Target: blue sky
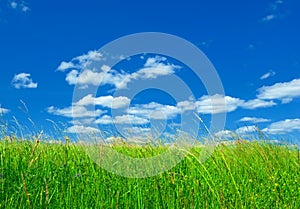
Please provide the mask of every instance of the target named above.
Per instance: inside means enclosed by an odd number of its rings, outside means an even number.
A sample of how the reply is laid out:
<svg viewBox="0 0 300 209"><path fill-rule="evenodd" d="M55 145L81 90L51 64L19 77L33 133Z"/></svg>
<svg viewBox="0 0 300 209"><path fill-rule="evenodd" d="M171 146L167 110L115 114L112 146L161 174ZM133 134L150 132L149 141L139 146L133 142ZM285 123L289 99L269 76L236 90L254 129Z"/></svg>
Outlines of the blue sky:
<svg viewBox="0 0 300 209"><path fill-rule="evenodd" d="M50 135L56 132L51 121L53 121L66 133L94 131L98 128L110 130L116 125L128 130L132 133L136 131L146 133L151 131L151 122L160 132L168 132L165 122L174 128L180 123L180 114L192 107L209 127L212 114L227 113L226 125L220 134L226 134L230 130L242 134L253 131L254 126L258 125L264 132L275 137L280 135L299 136L300 128L300 114L299 110L300 98L300 17L299 12L300 2L296 0L213 1L98 1L94 0L80 1L14 1L0 0L0 109L2 121L9 124L9 131L21 134L16 121L21 124L24 133L28 132L33 133L43 130ZM187 40L202 50L214 66L223 84L225 95L209 95L216 100L226 101L227 107L211 107L211 100L201 82L196 79L185 64L168 56L153 54L142 54L122 60L115 66L100 66L97 72L92 70L91 65L105 59L109 56L98 51L103 45L123 36L142 32L161 32L175 35ZM169 95L160 91L150 89L140 93L132 99L122 95L115 96L116 89L130 91L135 82L151 82L161 78L164 83L171 75L176 75L190 86L194 95L181 101L176 101ZM74 88L86 89L97 84L103 77L101 73L105 72L106 76L96 94L92 95L88 92L75 100L73 96ZM112 111L117 112L112 117Z"/></svg>

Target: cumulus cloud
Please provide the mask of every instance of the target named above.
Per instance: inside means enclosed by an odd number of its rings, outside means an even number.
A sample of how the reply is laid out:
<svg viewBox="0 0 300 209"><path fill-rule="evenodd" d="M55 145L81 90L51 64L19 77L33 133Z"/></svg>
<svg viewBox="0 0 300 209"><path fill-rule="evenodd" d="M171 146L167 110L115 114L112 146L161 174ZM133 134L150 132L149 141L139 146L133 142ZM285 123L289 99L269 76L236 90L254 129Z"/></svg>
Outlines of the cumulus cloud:
<svg viewBox="0 0 300 209"><path fill-rule="evenodd" d="M249 100L241 104L240 106L245 109L253 109L262 108L271 107L277 105L274 101L267 101L260 99L252 99L254 100Z"/></svg>
<svg viewBox="0 0 300 209"><path fill-rule="evenodd" d="M136 72L131 74L130 79L134 79L136 80L141 78L142 79L154 79L160 76L164 76L172 74L174 74L176 69L180 68L180 67L175 65L167 64L162 63L162 61L166 61L166 59L165 57L155 56L157 57L148 58L145 64L144 63L144 68L141 69Z"/></svg>
<svg viewBox="0 0 300 209"><path fill-rule="evenodd" d="M264 74L260 77L260 80L263 80L276 75L276 73L274 71L270 70L270 71Z"/></svg>
<svg viewBox="0 0 300 209"><path fill-rule="evenodd" d="M93 97L93 95L92 94L88 94L88 95L84 97L75 103L73 104L76 105L86 106L91 105L98 105L109 108L113 109L117 109L121 108L126 107L130 104L130 99L126 97L122 96L117 97L109 96Z"/></svg>
<svg viewBox="0 0 300 209"><path fill-rule="evenodd" d="M266 128L261 131L268 133L269 134L281 134L290 133L295 131L299 131L300 133L300 119L298 118L294 119L286 119L281 121L275 122L271 124Z"/></svg>
<svg viewBox="0 0 300 209"><path fill-rule="evenodd" d="M237 129L235 131L236 134L241 135L248 133L253 133L257 131L257 127L253 125L254 126L244 126Z"/></svg>
<svg viewBox="0 0 300 209"><path fill-rule="evenodd" d="M130 133L131 136L135 136L134 135L138 137L139 136L143 136L142 139L140 137L139 140L147 140L150 138L148 137L143 137L146 136L152 136L153 133L151 132L151 128L135 127L124 127L123 130L124 131L128 133Z"/></svg>
<svg viewBox="0 0 300 209"><path fill-rule="evenodd" d="M103 79L104 75L103 73L92 72L94 71L87 69L80 73L78 70L73 70L68 73L65 80L71 85L75 85L77 84L82 85L86 85L91 84L95 86L98 86Z"/></svg>
<svg viewBox="0 0 300 209"><path fill-rule="evenodd" d="M101 117L94 122L97 124L101 124L105 125L114 124L114 122L111 116L107 115L105 115Z"/></svg>
<svg viewBox="0 0 300 209"><path fill-rule="evenodd" d="M147 59L143 67L137 71L133 73L127 73L123 71L119 72L115 70L110 68L111 67L105 64L98 68L95 68L95 63L100 60L103 61L106 59L103 54L97 51L89 51L88 53L74 58L69 62L62 61L57 69L58 71L67 72L66 79L69 85L79 85L85 87L89 85L97 86L102 85L108 84L120 89L126 88L128 84L134 80L143 79L155 79L160 76L164 76L172 74L180 67L172 64L166 63L166 58L158 56Z"/></svg>
<svg viewBox="0 0 300 209"><path fill-rule="evenodd" d="M111 124L131 124L140 125L144 125L150 122L148 120L144 118L138 117L134 115L125 115L117 116L113 119L112 117L108 115L104 115L95 121L95 123L100 124L106 125Z"/></svg>
<svg viewBox="0 0 300 209"><path fill-rule="evenodd" d="M80 106L74 105L72 106L60 109L53 106L48 107L47 110L48 113L61 116L73 118L88 117L94 117L99 116L105 113L106 113L106 111L100 110L98 109L94 111L88 110L83 106Z"/></svg>
<svg viewBox="0 0 300 209"><path fill-rule="evenodd" d="M181 109L183 111L191 111L196 110L197 107L195 101L189 100L184 100L186 101L182 101L177 103L177 107Z"/></svg>
<svg viewBox="0 0 300 209"><path fill-rule="evenodd" d="M258 123L269 122L272 120L263 118L249 117L244 117L240 119L239 122L245 122Z"/></svg>
<svg viewBox="0 0 300 209"><path fill-rule="evenodd" d="M177 107L181 109L183 111L192 110L197 109L198 113L205 114L215 114L227 112L232 112L236 110L237 108L252 109L271 107L276 105L276 103L272 101L267 101L260 99L255 99L246 101L242 99L229 96L225 96L217 94L210 96L209 95L205 95L200 98L196 101L187 100L185 101L178 102Z"/></svg>
<svg viewBox="0 0 300 209"><path fill-rule="evenodd" d="M132 115L123 115L121 116L116 116L114 120L115 123L122 124L130 124L143 125L148 123L150 122L146 119Z"/></svg>
<svg viewBox="0 0 300 209"><path fill-rule="evenodd" d="M273 99L277 99L282 101L282 103L286 103L290 102L295 98L300 97L300 79L294 79L293 81L287 82L277 83L271 86L264 86L258 89L258 93L257 97L260 99L265 99L269 100Z"/></svg>
<svg viewBox="0 0 300 209"><path fill-rule="evenodd" d="M130 107L127 111L127 113L134 115L140 116L141 117L145 117L158 120L162 120L175 118L180 112L181 114L181 110L175 106L169 105L165 105L154 102L152 102L148 104L137 105L133 107Z"/></svg>
<svg viewBox="0 0 300 209"><path fill-rule="evenodd" d="M217 136L215 137L222 138L231 137L233 134L233 132L229 130L223 130L219 131L213 135Z"/></svg>
<svg viewBox="0 0 300 209"><path fill-rule="evenodd" d="M14 77L12 81L12 85L16 88L18 89L23 88L36 88L38 87L38 83L34 83L32 79L30 78L31 74L25 73L19 73L21 74L14 75Z"/></svg>
<svg viewBox="0 0 300 209"><path fill-rule="evenodd" d="M76 118L76 119L69 122L70 123L74 125L83 125L94 124L95 120L94 118Z"/></svg>
<svg viewBox="0 0 300 209"><path fill-rule="evenodd" d="M61 63L57 69L59 71L66 71L64 70L68 69L76 68L76 65L75 64L71 62L66 62L65 61L61 62Z"/></svg>
<svg viewBox="0 0 300 209"><path fill-rule="evenodd" d="M103 54L96 50L92 50L85 54L81 55L74 58L69 62L63 61L60 64L57 69L59 71L65 72L66 71L74 68L83 69L89 66L90 65L92 61L98 61L102 59L104 59L103 56Z"/></svg>
<svg viewBox="0 0 300 209"><path fill-rule="evenodd" d="M228 96L224 96L217 94L216 95L210 96L206 95L201 97L196 103L198 113L207 114L216 114L226 112L230 112L234 111L245 102L241 99Z"/></svg>
<svg viewBox="0 0 300 209"><path fill-rule="evenodd" d="M98 133L101 131L99 129L87 126L77 125L73 125L75 126L68 127L65 132L70 133L78 133L76 134L85 133L91 133L89 134Z"/></svg>

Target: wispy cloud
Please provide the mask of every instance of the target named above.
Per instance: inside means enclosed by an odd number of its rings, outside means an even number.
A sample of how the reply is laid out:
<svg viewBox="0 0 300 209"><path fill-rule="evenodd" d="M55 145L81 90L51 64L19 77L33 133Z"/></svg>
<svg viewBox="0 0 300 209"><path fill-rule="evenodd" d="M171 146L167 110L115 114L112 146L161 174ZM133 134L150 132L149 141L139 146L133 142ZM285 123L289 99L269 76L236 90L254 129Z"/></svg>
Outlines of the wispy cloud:
<svg viewBox="0 0 300 209"><path fill-rule="evenodd" d="M249 117L244 117L240 119L239 122L244 122L259 123L269 122L272 120L263 118Z"/></svg>
<svg viewBox="0 0 300 209"><path fill-rule="evenodd" d="M48 113L56 115L61 116L72 118L91 117L96 117L106 113L106 111L98 109L94 111L90 110L83 106L79 106L73 105L75 106L72 106L60 109L53 106L48 107L47 110Z"/></svg>
<svg viewBox="0 0 300 209"><path fill-rule="evenodd" d="M16 10L18 10L25 13L30 11L31 10L30 7L29 7L27 2L23 1L14 1L10 2L10 8Z"/></svg>
<svg viewBox="0 0 300 209"><path fill-rule="evenodd" d="M270 70L270 71L264 74L260 77L260 80L262 80L266 79L270 77L272 77L276 75L276 71L275 73L273 70Z"/></svg>
<svg viewBox="0 0 300 209"><path fill-rule="evenodd" d="M271 124L266 128L261 131L268 133L269 134L283 134L290 133L295 131L299 131L300 133L300 119L298 118L294 119L286 119L281 121L275 122Z"/></svg>
<svg viewBox="0 0 300 209"><path fill-rule="evenodd" d="M248 45L247 49L252 50L256 48L255 45L251 43L251 44Z"/></svg>
<svg viewBox="0 0 300 209"><path fill-rule="evenodd" d="M0 103L0 116L9 112L11 110L4 108L2 108Z"/></svg>
<svg viewBox="0 0 300 209"><path fill-rule="evenodd" d="M21 73L16 75L15 75L12 81L12 85L16 88L18 89L23 88L36 88L38 87L38 83L32 82L34 81L30 78L31 74L25 73Z"/></svg>
<svg viewBox="0 0 300 209"><path fill-rule="evenodd" d="M70 133L82 134L83 133L90 134L99 133L100 131L99 129L92 127L80 125L73 125L75 126L68 127L65 131L65 132Z"/></svg>
<svg viewBox="0 0 300 209"><path fill-rule="evenodd" d="M271 21L280 17L283 17L284 15L282 10L282 6L284 2L285 1L279 0L275 0L277 1L272 2L267 9L268 13L268 14L261 19L262 22L267 22Z"/></svg>
<svg viewBox="0 0 300 209"><path fill-rule="evenodd" d="M18 3L14 1L10 3L11 8L16 9L18 5Z"/></svg>
<svg viewBox="0 0 300 209"><path fill-rule="evenodd" d="M131 124L140 125L144 125L149 123L149 120L144 118L133 115L125 115L117 116L114 118L108 115L104 115L95 121L96 124L108 125L111 124Z"/></svg>
<svg viewBox="0 0 300 209"><path fill-rule="evenodd" d="M275 14L272 14L268 15L262 18L263 23L264 22L267 22L272 20L276 18L277 16Z"/></svg>
<svg viewBox="0 0 300 209"><path fill-rule="evenodd" d="M250 109L265 108L275 106L278 104L276 103L275 102L271 100L272 101L268 101L260 99L252 99L254 100L249 100L241 104L240 107L241 107L245 109Z"/></svg>
<svg viewBox="0 0 300 209"><path fill-rule="evenodd" d="M258 89L258 93L257 97L260 99L267 99L265 100L277 99L282 101L282 103L287 103L291 102L294 98L300 97L300 79L294 79L293 81L287 82L277 83L271 86L264 86Z"/></svg>

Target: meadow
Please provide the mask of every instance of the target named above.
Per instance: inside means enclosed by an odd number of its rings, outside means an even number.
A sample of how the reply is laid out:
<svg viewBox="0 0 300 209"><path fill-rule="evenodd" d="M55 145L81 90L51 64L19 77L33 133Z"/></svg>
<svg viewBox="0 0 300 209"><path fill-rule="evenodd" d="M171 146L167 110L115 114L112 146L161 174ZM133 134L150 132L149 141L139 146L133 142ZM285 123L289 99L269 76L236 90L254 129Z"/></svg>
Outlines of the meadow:
<svg viewBox="0 0 300 209"><path fill-rule="evenodd" d="M202 148L193 148L179 164L170 170L156 176L147 178L128 178L115 175L103 169L90 159L80 144L70 143L46 143L36 138L31 140L21 140L5 137L0 142L0 208L129 208L176 208L180 209L189 208L299 208L300 198L300 157L299 150L292 146L278 145L259 140L250 142L239 140L231 144L220 144L206 162L200 162L197 156L201 153ZM162 152L161 147L153 147L149 145L131 148L124 143L123 147L117 146L118 150L136 157L143 157L151 149L151 155Z"/></svg>

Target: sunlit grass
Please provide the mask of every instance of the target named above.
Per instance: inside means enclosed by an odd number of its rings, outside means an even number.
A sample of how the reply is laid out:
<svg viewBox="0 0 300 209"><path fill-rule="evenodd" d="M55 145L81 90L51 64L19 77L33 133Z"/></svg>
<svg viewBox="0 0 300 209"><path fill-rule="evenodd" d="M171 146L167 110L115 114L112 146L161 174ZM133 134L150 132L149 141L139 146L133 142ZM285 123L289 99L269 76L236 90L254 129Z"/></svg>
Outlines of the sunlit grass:
<svg viewBox="0 0 300 209"><path fill-rule="evenodd" d="M203 148L194 148L190 151L185 159L172 169L154 177L138 179L121 177L106 171L93 162L84 151L83 145L69 143L59 144L44 143L38 140L32 141L9 140L3 139L0 143L0 208L298 208L300 200L300 161L299 150L292 147L275 145L263 142L251 142L247 143L243 141L228 145L219 145L209 159L202 163L197 159ZM122 145L118 144L114 148L118 151L133 157L147 157L159 154L164 151L166 147L146 145L142 146Z"/></svg>

